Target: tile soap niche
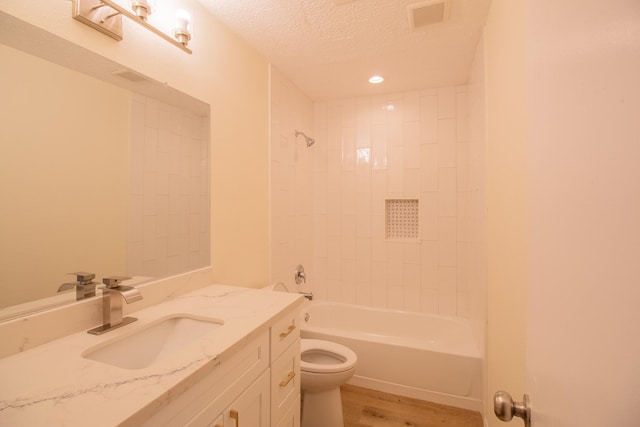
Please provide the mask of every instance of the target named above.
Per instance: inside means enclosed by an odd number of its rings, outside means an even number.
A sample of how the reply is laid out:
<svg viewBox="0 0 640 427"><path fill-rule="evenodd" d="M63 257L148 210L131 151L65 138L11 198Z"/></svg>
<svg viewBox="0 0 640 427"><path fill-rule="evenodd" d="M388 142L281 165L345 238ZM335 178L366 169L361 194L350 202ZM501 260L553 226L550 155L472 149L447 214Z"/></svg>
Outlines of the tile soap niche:
<svg viewBox="0 0 640 427"><path fill-rule="evenodd" d="M419 199L385 199L385 236L386 240L406 241L417 241L419 238Z"/></svg>

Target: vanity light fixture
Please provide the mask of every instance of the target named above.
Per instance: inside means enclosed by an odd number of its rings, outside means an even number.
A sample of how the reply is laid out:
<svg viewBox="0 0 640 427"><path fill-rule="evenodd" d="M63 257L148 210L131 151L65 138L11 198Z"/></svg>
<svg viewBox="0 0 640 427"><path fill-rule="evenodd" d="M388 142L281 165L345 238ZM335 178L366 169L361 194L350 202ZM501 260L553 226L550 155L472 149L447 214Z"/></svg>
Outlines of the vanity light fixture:
<svg viewBox="0 0 640 427"><path fill-rule="evenodd" d="M369 77L369 82L373 84L379 84L383 82L384 80L383 76L375 75L370 78Z"/></svg>
<svg viewBox="0 0 640 427"><path fill-rule="evenodd" d="M174 38L148 23L148 16L152 13L154 0L131 0L131 11L112 0L73 0L73 7L72 14L73 18L119 41L123 39L122 32L122 16L126 17L184 51L191 54L192 50L187 47L191 37L190 27L191 21L187 12L181 10L177 12L176 25L173 31Z"/></svg>

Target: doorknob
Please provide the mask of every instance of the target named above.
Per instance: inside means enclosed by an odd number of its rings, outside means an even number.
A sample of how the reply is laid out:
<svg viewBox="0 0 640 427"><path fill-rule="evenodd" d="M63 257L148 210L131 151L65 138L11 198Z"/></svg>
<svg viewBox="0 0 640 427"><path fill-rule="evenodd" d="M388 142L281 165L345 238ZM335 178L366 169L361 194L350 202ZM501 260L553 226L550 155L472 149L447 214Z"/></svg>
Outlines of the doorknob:
<svg viewBox="0 0 640 427"><path fill-rule="evenodd" d="M494 396L494 413L501 421L511 421L514 415L523 419L525 427L530 427L531 423L531 412L529 398L528 394L523 394L523 402L514 402L510 394L504 391L497 391Z"/></svg>

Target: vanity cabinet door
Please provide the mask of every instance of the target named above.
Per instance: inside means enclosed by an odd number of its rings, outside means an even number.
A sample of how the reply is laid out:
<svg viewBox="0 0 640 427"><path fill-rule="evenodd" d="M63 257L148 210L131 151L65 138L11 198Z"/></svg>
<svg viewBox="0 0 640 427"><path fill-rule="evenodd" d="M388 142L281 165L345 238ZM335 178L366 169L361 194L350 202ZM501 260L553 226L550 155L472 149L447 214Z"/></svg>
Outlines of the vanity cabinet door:
<svg viewBox="0 0 640 427"><path fill-rule="evenodd" d="M224 419L224 427L270 427L270 373L268 369L232 403L223 413Z"/></svg>
<svg viewBox="0 0 640 427"><path fill-rule="evenodd" d="M300 339L296 339L282 355L272 362L271 371L271 414L272 426L276 426L280 420L289 409L294 402L300 395Z"/></svg>
<svg viewBox="0 0 640 427"><path fill-rule="evenodd" d="M272 426L279 427L300 427L300 419L301 413L300 396L299 394L277 423L273 424L272 422Z"/></svg>

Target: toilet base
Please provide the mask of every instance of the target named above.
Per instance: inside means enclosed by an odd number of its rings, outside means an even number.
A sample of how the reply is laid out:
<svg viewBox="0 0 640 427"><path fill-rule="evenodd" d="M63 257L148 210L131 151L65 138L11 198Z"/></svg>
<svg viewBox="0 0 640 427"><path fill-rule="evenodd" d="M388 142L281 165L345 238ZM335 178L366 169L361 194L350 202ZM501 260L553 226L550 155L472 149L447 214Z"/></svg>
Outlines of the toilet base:
<svg viewBox="0 0 640 427"><path fill-rule="evenodd" d="M304 391L302 398L302 406L301 427L344 427L343 412L340 390L338 387L317 391Z"/></svg>

